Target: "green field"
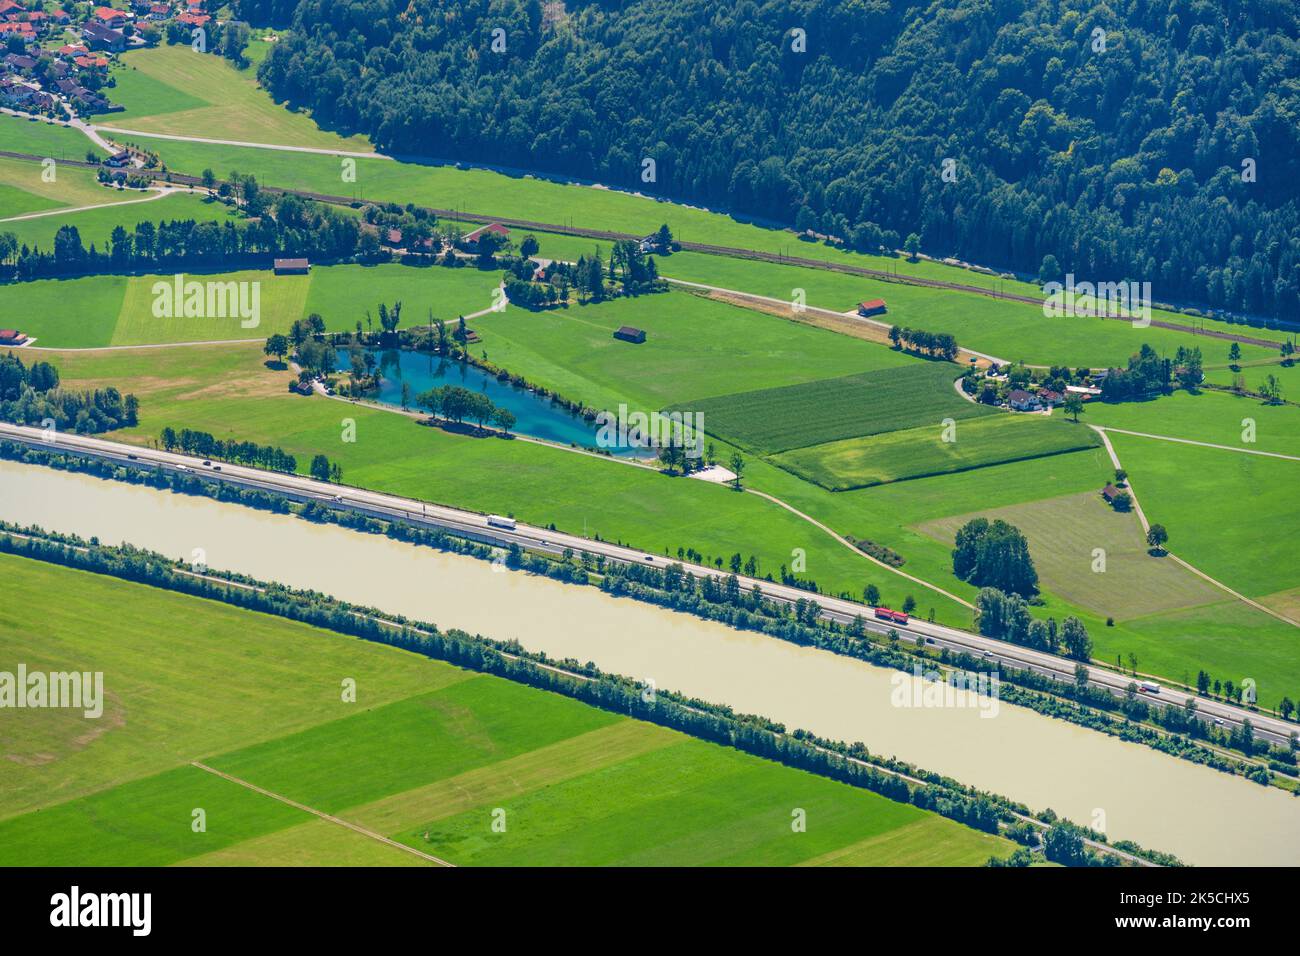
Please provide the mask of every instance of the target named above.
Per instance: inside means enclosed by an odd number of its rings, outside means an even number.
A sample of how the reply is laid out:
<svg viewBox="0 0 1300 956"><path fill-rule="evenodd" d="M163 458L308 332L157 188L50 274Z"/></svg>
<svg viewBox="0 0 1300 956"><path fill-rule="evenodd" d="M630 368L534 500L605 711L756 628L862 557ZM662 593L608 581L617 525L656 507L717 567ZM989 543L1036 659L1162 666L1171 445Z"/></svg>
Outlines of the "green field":
<svg viewBox="0 0 1300 956"><path fill-rule="evenodd" d="M238 316L204 318L156 317L153 312L155 283L173 283L173 276L101 276L65 279L43 279L0 285L0 311L22 317L19 327L46 348L83 348L247 339L263 340L274 332L287 332L292 322L311 312L321 312L329 330L352 330L368 311L375 317L379 301L402 301L408 324L426 321L427 311L454 321L455 315L491 305L491 291L499 281L498 274L470 269L424 268L390 264L368 266L348 265L314 267L308 276L277 276L267 269L224 273L186 273L188 281L258 283L259 323L244 329Z"/></svg>
<svg viewBox="0 0 1300 956"><path fill-rule="evenodd" d="M1046 318L1039 306L981 295L914 286L820 270L682 251L660 261L661 275L772 297L789 302L796 289L804 289L807 305L848 312L864 299L883 298L889 310L879 321L954 335L960 345L1013 362L1092 367L1122 366L1146 342L1171 357L1179 345L1201 346L1210 365L1226 352L1227 343L1158 327L1138 328L1127 322L1096 318ZM1247 359L1277 355L1275 350L1242 344L1242 355ZM1205 325L1258 337L1256 330L1207 320ZM964 274L943 276L948 281L969 284ZM1037 295L1032 287L1022 294Z"/></svg>
<svg viewBox="0 0 1300 956"><path fill-rule="evenodd" d="M229 207L189 192L178 192L161 198L140 202L141 193L114 193L103 190L105 202L97 207L77 212L67 212L0 223L0 231L14 233L20 246L38 247L47 252L52 249L55 233L64 225L76 226L84 246L88 247L93 243L100 252L104 250L114 228L119 225L132 232L141 221L154 223L176 220L215 221L240 221L240 215ZM146 193L150 198L157 194Z"/></svg>
<svg viewBox="0 0 1300 956"><path fill-rule="evenodd" d="M111 100L126 109L97 118L102 124L125 129L246 142L369 151L369 142L362 136L342 137L322 130L306 115L292 112L275 103L257 84L255 66L240 70L220 55L196 54L189 45L163 45L124 53L110 73L114 85L105 91ZM230 171L222 167L219 176Z"/></svg>
<svg viewBox="0 0 1300 956"><path fill-rule="evenodd" d="M105 155L104 151L95 145L81 132L71 128L44 121L27 119L0 114L0 149L48 157L58 160L67 159L83 161L89 150L101 156Z"/></svg>
<svg viewBox="0 0 1300 956"><path fill-rule="evenodd" d="M978 418L951 428L951 440L944 439L950 428L940 423L794 449L771 458L775 463L829 490L839 491L1063 453L1096 446L1101 441L1093 430L1064 420L1022 415L1005 414Z"/></svg>
<svg viewBox="0 0 1300 956"><path fill-rule="evenodd" d="M111 188L99 184L92 170L56 164L51 171L55 178L53 182L45 181L46 167L35 162L0 158L0 220L8 220L12 217L66 207L77 207L118 202L140 197L142 193ZM0 231L13 232L24 220L0 222ZM0 130L8 128L0 124ZM51 220L60 218L52 215Z"/></svg>
<svg viewBox="0 0 1300 956"><path fill-rule="evenodd" d="M758 454L768 454L855 437L924 426L940 428L945 417L960 420L998 413L996 409L964 400L957 395L952 384L958 374L954 365L940 362L914 362L907 365L788 386L743 391L694 403L690 410L704 413L705 429ZM864 345L878 352L888 352L880 346ZM860 341L838 337L841 343Z"/></svg>
<svg viewBox="0 0 1300 956"><path fill-rule="evenodd" d="M1289 531L1300 525L1300 501L1294 493L1300 476L1300 462L1111 433L1111 441L1129 474L1149 521L1164 524L1170 534L1169 549L1202 570L1249 597L1260 599L1296 587L1300 557L1300 539ZM1297 641L1300 647L1300 631L1293 630Z"/></svg>
<svg viewBox="0 0 1300 956"><path fill-rule="evenodd" d="M1152 401L1114 404L1089 403L1080 418L1080 422L1243 449L1300 456L1300 409L1295 406L1269 406L1257 399L1211 391L1195 394L1179 391Z"/></svg>
<svg viewBox="0 0 1300 956"><path fill-rule="evenodd" d="M946 517L920 525L921 530L952 546L958 528L977 516L1007 521L1025 533L1042 586L1061 598L1100 616L1111 616L1122 620L1222 601L1226 594L1176 563L1149 555L1137 514L1115 512L1096 491Z"/></svg>
<svg viewBox="0 0 1300 956"><path fill-rule="evenodd" d="M533 313L517 307L479 317L471 325L484 336L483 348L492 362L592 407L616 408L619 402L643 402L647 411L691 401L691 411L709 404L700 400L755 386L786 385L863 371L918 366L917 360L873 344L683 292L669 292ZM614 331L625 324L647 331L646 343L634 344L612 338Z"/></svg>
<svg viewBox="0 0 1300 956"><path fill-rule="evenodd" d="M1284 399L1293 403L1300 400L1300 365L1293 361L1288 364L1283 364L1278 360L1268 360L1249 365L1240 365L1240 373L1248 390L1257 390L1270 373L1281 383ZM1206 382L1232 388L1236 375L1227 365L1206 370Z"/></svg>
<svg viewBox="0 0 1300 956"><path fill-rule="evenodd" d="M885 798L555 695L391 649L208 601L10 556L0 556L7 587L57 600L14 602L0 619L0 659L47 669L102 670L109 707L98 725L64 710L27 710L4 724L0 742L9 769L0 799L0 865L388 865L426 862L191 764L195 760L246 782L461 865L634 865L819 863L848 859L859 865L976 865L1013 845ZM357 679L358 703L340 700L341 677ZM807 813L807 833L793 833L789 821L796 806ZM505 833L490 829L497 808L505 812ZM207 829L193 829L194 810L202 809Z"/></svg>
<svg viewBox="0 0 1300 956"><path fill-rule="evenodd" d="M57 200L36 194L5 182L0 182L0 218L0 226L10 217L26 214L42 210L57 208L61 205Z"/></svg>

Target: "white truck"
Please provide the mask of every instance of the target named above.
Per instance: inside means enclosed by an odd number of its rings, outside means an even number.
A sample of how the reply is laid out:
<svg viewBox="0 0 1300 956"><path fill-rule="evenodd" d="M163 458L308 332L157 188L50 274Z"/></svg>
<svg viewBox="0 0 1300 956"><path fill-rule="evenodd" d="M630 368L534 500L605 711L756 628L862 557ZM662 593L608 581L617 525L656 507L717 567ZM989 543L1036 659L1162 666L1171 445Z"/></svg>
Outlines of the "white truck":
<svg viewBox="0 0 1300 956"><path fill-rule="evenodd" d="M517 524L515 519L496 515L488 515L487 520L488 526L509 530L516 530Z"/></svg>

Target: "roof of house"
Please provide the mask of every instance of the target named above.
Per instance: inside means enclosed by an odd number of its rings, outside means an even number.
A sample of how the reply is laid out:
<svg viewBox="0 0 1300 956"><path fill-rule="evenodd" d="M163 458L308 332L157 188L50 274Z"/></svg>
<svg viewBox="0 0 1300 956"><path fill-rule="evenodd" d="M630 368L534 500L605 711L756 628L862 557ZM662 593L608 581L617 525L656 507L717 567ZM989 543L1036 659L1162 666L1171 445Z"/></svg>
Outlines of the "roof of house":
<svg viewBox="0 0 1300 956"><path fill-rule="evenodd" d="M83 34L95 39L107 42L114 42L124 40L124 34L120 31L92 22L88 22L82 26Z"/></svg>
<svg viewBox="0 0 1300 956"><path fill-rule="evenodd" d="M1024 402L1034 400L1034 396L1028 391L1021 389L1014 389L1008 395L1008 402Z"/></svg>
<svg viewBox="0 0 1300 956"><path fill-rule="evenodd" d="M208 22L212 18L206 14L196 14L188 12L184 12L177 16L176 20L181 23L197 26L202 26Z"/></svg>
<svg viewBox="0 0 1300 956"><path fill-rule="evenodd" d="M305 269L309 267L309 260L306 258L278 258L274 260L274 269Z"/></svg>
<svg viewBox="0 0 1300 956"><path fill-rule="evenodd" d="M870 310L882 308L886 308L886 304L884 300L879 298L862 302L859 306L860 309Z"/></svg>
<svg viewBox="0 0 1300 956"><path fill-rule="evenodd" d="M1101 490L1101 495L1109 501L1121 493L1122 490L1110 483L1107 483Z"/></svg>
<svg viewBox="0 0 1300 956"><path fill-rule="evenodd" d="M120 19L126 19L127 15L125 12L109 7L98 6L94 9L93 14L95 18L105 22L109 22Z"/></svg>
<svg viewBox="0 0 1300 956"><path fill-rule="evenodd" d="M619 328L615 334L620 337L643 337L646 333L638 328L625 325Z"/></svg>
<svg viewBox="0 0 1300 956"><path fill-rule="evenodd" d="M1061 393L1051 389L1040 389L1039 396L1042 399L1050 401L1056 401L1065 397Z"/></svg>
<svg viewBox="0 0 1300 956"><path fill-rule="evenodd" d="M462 237L462 241L467 242L475 242L486 232L492 232L504 236L508 236L510 230L499 223L492 223L474 230Z"/></svg>

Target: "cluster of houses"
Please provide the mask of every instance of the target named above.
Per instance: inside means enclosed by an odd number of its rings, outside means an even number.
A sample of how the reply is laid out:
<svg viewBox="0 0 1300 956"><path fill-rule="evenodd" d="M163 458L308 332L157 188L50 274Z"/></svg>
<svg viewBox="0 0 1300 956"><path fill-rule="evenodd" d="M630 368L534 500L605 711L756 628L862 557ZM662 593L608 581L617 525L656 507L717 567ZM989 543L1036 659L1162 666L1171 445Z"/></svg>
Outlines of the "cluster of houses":
<svg viewBox="0 0 1300 956"><path fill-rule="evenodd" d="M993 366L977 382L983 382L983 391L978 395L981 401L1001 404L1016 412L1044 412L1062 405L1072 398L1077 398L1086 403L1102 395L1101 386L1108 374L1108 370L1093 370L1077 380L1077 384L1067 384L1071 376L1065 376L1065 382L1059 374L1050 381L1026 382L1022 385L1010 383L1008 372ZM975 391L967 386L966 390L973 395L979 392L978 385ZM994 402L990 396L996 393L998 399Z"/></svg>
<svg viewBox="0 0 1300 956"><path fill-rule="evenodd" d="M1007 394L1007 406L1015 411L1037 411L1049 409L1059 406L1072 397L1077 397L1086 402L1102 394L1102 390L1098 387L1078 385L1066 385L1063 391L1057 391L1047 387L1040 387L1034 390L1014 389Z"/></svg>
<svg viewBox="0 0 1300 956"><path fill-rule="evenodd" d="M0 0L0 37L6 40L15 35L26 41L35 41L41 36L68 25L71 19L68 13L60 8L48 10L32 8L28 9L16 0Z"/></svg>
<svg viewBox="0 0 1300 956"><path fill-rule="evenodd" d="M381 245L395 251L406 251L428 253L435 253L441 250L444 241L436 235L418 240L404 235L402 229L389 227L380 229ZM508 227L496 222L477 228L461 236L457 246L467 253L474 254L478 252L480 239L486 234L494 234L505 240L509 240L510 232Z"/></svg>
<svg viewBox="0 0 1300 956"><path fill-rule="evenodd" d="M60 113L64 105L77 112L103 113L120 109L101 92L112 57L129 47L147 43L139 31L144 24L175 21L190 27L202 27L212 19L204 10L205 0L132 0L130 11L101 5L93 8L82 22L74 24L70 15L62 8L38 9L35 0L0 0L0 38L7 50L0 73L0 106L36 113ZM12 37L17 36L22 41L20 50L14 51Z"/></svg>

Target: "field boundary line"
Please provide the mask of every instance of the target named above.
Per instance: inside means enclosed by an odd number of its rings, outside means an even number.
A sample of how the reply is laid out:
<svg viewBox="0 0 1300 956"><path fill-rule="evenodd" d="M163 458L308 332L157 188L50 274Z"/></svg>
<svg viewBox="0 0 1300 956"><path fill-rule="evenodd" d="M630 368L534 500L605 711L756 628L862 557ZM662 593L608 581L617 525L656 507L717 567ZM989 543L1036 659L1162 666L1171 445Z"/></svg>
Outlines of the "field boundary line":
<svg viewBox="0 0 1300 956"><path fill-rule="evenodd" d="M1292 626L1300 627L1299 622L1240 593L1170 551L1166 550L1166 555L1191 572L1240 601L1264 613ZM1102 438L1105 447L1115 468L1122 469L1119 458L1107 434L1107 430L1104 426L1090 425ZM1133 505L1145 532L1151 529L1129 477L1126 481ZM1140 433L1114 429L1118 433L1159 439L1161 436L1145 436ZM1197 445L1204 443L1179 439L1167 439ZM1274 455L1275 453L1251 452L1249 453ZM1234 450L1229 446L1210 446Z"/></svg>
<svg viewBox="0 0 1300 956"><path fill-rule="evenodd" d="M315 147L251 142L208 138L186 135L128 129L109 125L87 124L90 129L96 132L105 132L120 135L213 145L263 149L286 152L293 152L369 159L394 160L393 156L372 151L368 152L327 147Z"/></svg>
<svg viewBox="0 0 1300 956"><path fill-rule="evenodd" d="M1101 425L1095 425L1095 429L1101 431L1111 431L1132 436L1222 450L1240 453L1296 461L1300 461L1300 456L1254 449L1248 449L1196 440L1175 437L1141 432Z"/></svg>
<svg viewBox="0 0 1300 956"><path fill-rule="evenodd" d="M151 195L123 200L72 207L64 207L27 213L0 219L0 223L18 222L64 214L72 214L119 206L144 203L158 200L179 193L192 193L190 189L182 187L172 189L160 187L147 187Z"/></svg>
<svg viewBox="0 0 1300 956"><path fill-rule="evenodd" d="M974 611L973 604L931 583L912 575L882 561L856 547L840 534L816 519L797 509L783 500L765 492L746 487L746 492L770 501L823 531L855 554L897 575L948 598Z"/></svg>
<svg viewBox="0 0 1300 956"><path fill-rule="evenodd" d="M319 818L348 829L396 849L401 850L443 867L454 867L454 864L391 839L359 825L303 804L206 765L198 761L191 761L192 766L284 804L311 814Z"/></svg>

